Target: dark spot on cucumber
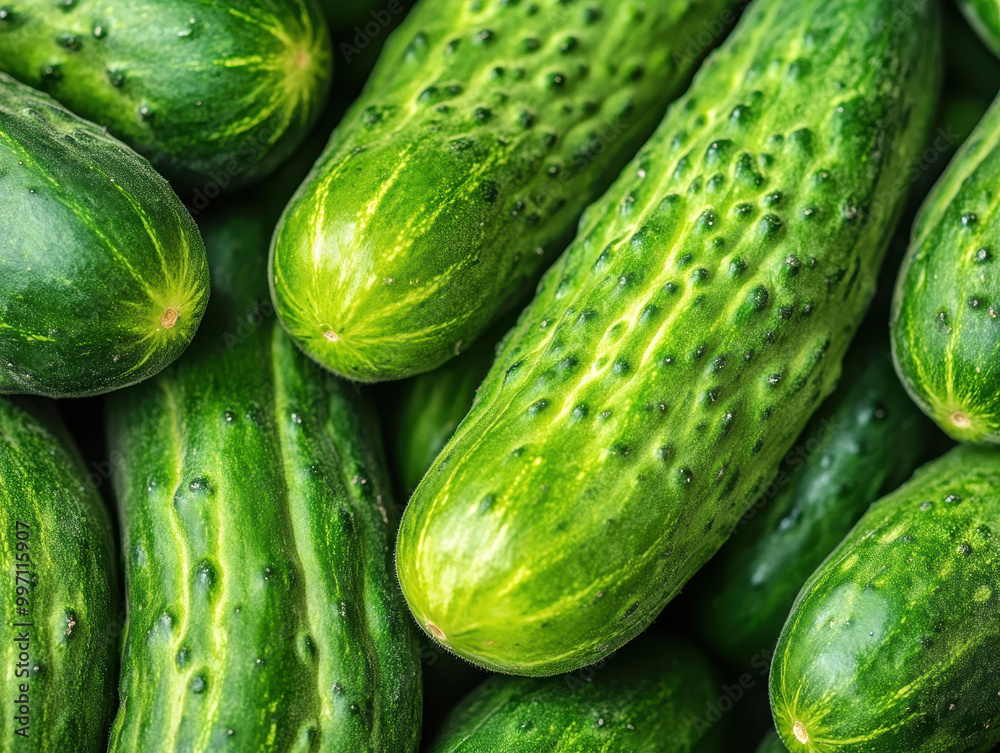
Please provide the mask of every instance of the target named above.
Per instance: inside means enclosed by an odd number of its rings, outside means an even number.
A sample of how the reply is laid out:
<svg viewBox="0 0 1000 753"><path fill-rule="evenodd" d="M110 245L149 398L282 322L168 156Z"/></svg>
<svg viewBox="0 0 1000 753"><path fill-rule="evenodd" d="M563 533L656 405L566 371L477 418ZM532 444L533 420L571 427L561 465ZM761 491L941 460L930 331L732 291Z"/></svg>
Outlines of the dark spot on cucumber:
<svg viewBox="0 0 1000 753"><path fill-rule="evenodd" d="M717 218L714 212L710 210L707 210L701 214L696 222L696 226L700 231L705 232L712 230L717 222Z"/></svg>
<svg viewBox="0 0 1000 753"><path fill-rule="evenodd" d="M704 356L708 349L708 345L703 343L703 344L698 345L692 355L692 361L697 362Z"/></svg>
<svg viewBox="0 0 1000 753"><path fill-rule="evenodd" d="M493 115L492 111L488 108L482 107L477 107L474 112L474 116L476 120L483 123L487 122L492 119Z"/></svg>
<svg viewBox="0 0 1000 753"><path fill-rule="evenodd" d="M666 367L673 366L676 362L674 357L668 356L661 359L661 364Z"/></svg>
<svg viewBox="0 0 1000 753"><path fill-rule="evenodd" d="M208 681L207 677L204 673L200 673L193 676L189 684L189 687L192 693L197 694L203 694L208 688Z"/></svg>
<svg viewBox="0 0 1000 753"><path fill-rule="evenodd" d="M969 307L973 309L979 309L984 306L985 302L985 298L977 295L969 298L968 303Z"/></svg>
<svg viewBox="0 0 1000 753"><path fill-rule="evenodd" d="M970 228L976 225L978 221L978 216L974 213L966 213L961 216L961 222L962 226L966 228Z"/></svg>
<svg viewBox="0 0 1000 753"><path fill-rule="evenodd" d="M588 415L589 411L589 407L586 403L582 403L575 406L572 411L572 416L577 419L583 419Z"/></svg>
<svg viewBox="0 0 1000 753"><path fill-rule="evenodd" d="M950 494L944 497L944 502L948 504L956 504L962 501L962 496L955 494Z"/></svg>
<svg viewBox="0 0 1000 753"><path fill-rule="evenodd" d="M774 387L778 385L781 381L783 377L783 372L776 372L778 373L773 373L767 377L767 381L770 387Z"/></svg>
<svg viewBox="0 0 1000 753"><path fill-rule="evenodd" d="M708 270L704 268L698 268L692 275L692 281L695 283L700 283L704 282L708 280L710 275Z"/></svg>
<svg viewBox="0 0 1000 753"><path fill-rule="evenodd" d="M612 369L613 373L620 376L628 374L631 369L630 364L624 358L619 358L614 363Z"/></svg>
<svg viewBox="0 0 1000 753"><path fill-rule="evenodd" d="M459 39L453 39L446 44L445 48L445 52L447 55L451 55L455 53L460 46L461 40Z"/></svg>
<svg viewBox="0 0 1000 753"><path fill-rule="evenodd" d="M492 494L487 494L480 502L477 507L477 513L481 515L490 511L494 506L496 502L496 496Z"/></svg>
<svg viewBox="0 0 1000 753"><path fill-rule="evenodd" d="M69 33L63 33L56 38L56 42L59 46L71 51L77 51L81 50L83 45L81 37L75 34Z"/></svg>
<svg viewBox="0 0 1000 753"><path fill-rule="evenodd" d="M480 190L483 201L490 204L495 203L495 202L499 195L499 190L496 184L492 181L486 181L481 185Z"/></svg>
<svg viewBox="0 0 1000 753"><path fill-rule="evenodd" d="M975 262L979 264L984 264L992 260L992 255L990 251L986 248L980 248L975 252L974 257Z"/></svg>
<svg viewBox="0 0 1000 753"><path fill-rule="evenodd" d="M770 298L770 294L767 288L763 285L758 285L751 290L747 298L747 304L751 310L758 313L763 311L766 308Z"/></svg>
<svg viewBox="0 0 1000 753"><path fill-rule="evenodd" d="M194 579L196 584L204 590L209 591L214 587L216 580L216 571L213 565L207 560L203 560L195 567Z"/></svg>
<svg viewBox="0 0 1000 753"><path fill-rule="evenodd" d="M58 83L63 77L60 64L50 64L42 67L40 75L46 85Z"/></svg>
<svg viewBox="0 0 1000 753"><path fill-rule="evenodd" d="M736 216L742 218L747 218L754 213L754 207L748 203L742 203L735 205L733 211Z"/></svg>
<svg viewBox="0 0 1000 753"><path fill-rule="evenodd" d="M672 295L676 294L678 292L679 288L677 284L673 282L667 282L664 286L664 290L667 294Z"/></svg>
<svg viewBox="0 0 1000 753"><path fill-rule="evenodd" d="M541 399L532 404L527 410L528 414L534 416L539 414L547 408L549 404L547 400Z"/></svg>
<svg viewBox="0 0 1000 753"><path fill-rule="evenodd" d="M474 41L480 44L485 44L495 40L495 32L489 29L483 29L474 36Z"/></svg>
<svg viewBox="0 0 1000 753"><path fill-rule="evenodd" d="M746 264L742 259L735 257L730 261L729 271L732 277L738 278L743 275L747 268Z"/></svg>
<svg viewBox="0 0 1000 753"><path fill-rule="evenodd" d="M762 203L768 207L775 207L782 203L783 199L783 193L776 191L765 196Z"/></svg>
<svg viewBox="0 0 1000 753"><path fill-rule="evenodd" d="M16 19L14 12L9 7L0 8L0 24L8 24L13 23Z"/></svg>
<svg viewBox="0 0 1000 753"><path fill-rule="evenodd" d="M970 556L972 552L972 547L968 542L964 542L958 546L958 553L966 557Z"/></svg>
<svg viewBox="0 0 1000 753"><path fill-rule="evenodd" d="M175 657L175 663L179 670L183 670L188 664L190 660L190 650L187 646L183 646L178 651Z"/></svg>
<svg viewBox="0 0 1000 753"><path fill-rule="evenodd" d="M673 446L669 445L661 447L656 451L656 457L662 461L668 461L672 459L675 453Z"/></svg>
<svg viewBox="0 0 1000 753"><path fill-rule="evenodd" d="M680 483L685 486L690 485L693 480L693 471L689 468L683 467L678 470L678 478Z"/></svg>
<svg viewBox="0 0 1000 753"><path fill-rule="evenodd" d="M720 191L725 187L726 177L721 173L717 173L710 178L707 185L707 189L712 192L716 192Z"/></svg>
<svg viewBox="0 0 1000 753"><path fill-rule="evenodd" d="M629 457L632 452L631 446L623 442L617 442L611 449L612 454L617 455L624 459Z"/></svg>

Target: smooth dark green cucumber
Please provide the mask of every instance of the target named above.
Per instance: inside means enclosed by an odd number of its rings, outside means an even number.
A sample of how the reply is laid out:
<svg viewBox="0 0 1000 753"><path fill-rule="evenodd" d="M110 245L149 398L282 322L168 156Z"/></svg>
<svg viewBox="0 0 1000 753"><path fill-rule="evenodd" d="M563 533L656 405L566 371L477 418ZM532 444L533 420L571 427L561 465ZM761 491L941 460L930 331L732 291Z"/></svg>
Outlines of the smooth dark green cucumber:
<svg viewBox="0 0 1000 753"><path fill-rule="evenodd" d="M275 236L271 256L271 292L282 323L308 355L336 373L364 383L393 380L432 370L468 347L530 284L571 232L584 207L604 190L646 137L724 24L730 0L625 0L566 3L561 0L421 0L388 42L364 94L334 133L326 151L290 203Z"/></svg>
<svg viewBox="0 0 1000 753"><path fill-rule="evenodd" d="M4 704L0 720L0 748L7 753L101 753L106 750L107 731L113 714L117 673L117 639L120 633L116 556L106 507L88 479L76 449L51 406L0 398L0 570L4 575L0 603L0 696Z"/></svg>
<svg viewBox="0 0 1000 753"><path fill-rule="evenodd" d="M753 656L772 651L797 594L810 575L836 547L873 502L908 479L940 435L909 398L895 375L887 343L868 344L863 341L873 333L863 331L851 349L840 387L822 406L785 458L781 470L730 539L692 586L698 591L695 618L699 634L714 651L736 665L748 665Z"/></svg>
<svg viewBox="0 0 1000 753"><path fill-rule="evenodd" d="M960 441L989 444L1000 444L1000 284L1000 202L993 188L1000 180L1000 100L996 101L925 202L915 225L910 248L898 278L894 297L892 320L893 351L899 376L915 401L947 434Z"/></svg>
<svg viewBox="0 0 1000 753"><path fill-rule="evenodd" d="M80 397L119 389L156 374L185 351L199 325L209 296L209 277L203 242L194 221L171 189L146 160L96 126L69 113L54 100L0 73L0 394L23 393L60 397Z"/></svg>
<svg viewBox="0 0 1000 753"><path fill-rule="evenodd" d="M431 753L677 753L721 753L724 724L711 724L703 717L718 699L720 683L713 667L697 648L677 638L647 635L604 663L589 670L586 680L570 675L539 679L494 676L463 701L452 713L436 742L430 748Z"/></svg>
<svg viewBox="0 0 1000 753"><path fill-rule="evenodd" d="M444 646L483 666L521 674L554 674L595 661L641 632L727 539L734 526L778 471L779 463L839 377L841 360L864 313L933 114L941 55L936 4L921 1L899 16L897 0L756 0L725 44L709 59L686 95L672 106L658 132L608 193L587 211L578 238L544 278L538 295L509 335L469 414L414 494L400 529L397 564L404 593L419 623Z"/></svg>
<svg viewBox="0 0 1000 753"><path fill-rule="evenodd" d="M1000 56L1000 3L995 0L959 0L959 5L969 22L994 53Z"/></svg>
<svg viewBox="0 0 1000 753"><path fill-rule="evenodd" d="M1000 507L1000 452L965 446L925 466L903 487L877 502L804 586L783 630L772 665L770 684L772 708L779 733L791 753L986 753L1000 740L1000 622L996 619L1000 602Z"/></svg>
<svg viewBox="0 0 1000 753"><path fill-rule="evenodd" d="M0 69L31 85L47 91L74 112L99 124L149 158L160 172L186 190L196 187L204 199L213 200L223 191L255 182L282 164L302 141L325 104L331 73L331 48L326 25L313 0L133 0L116 3L87 0L4 0L0 8Z"/></svg>
<svg viewBox="0 0 1000 753"><path fill-rule="evenodd" d="M121 511L130 616L120 692L122 703L111 734L111 753L238 751L242 753L410 753L417 750L421 717L421 678L416 637L393 575L392 548L396 517L384 474L376 422L357 402L354 388L330 377L300 354L269 313L264 262L270 227L251 205L233 210L204 227L213 267L213 301L198 339L181 361L154 381L116 395L109 408L111 458L117 458L114 480Z"/></svg>

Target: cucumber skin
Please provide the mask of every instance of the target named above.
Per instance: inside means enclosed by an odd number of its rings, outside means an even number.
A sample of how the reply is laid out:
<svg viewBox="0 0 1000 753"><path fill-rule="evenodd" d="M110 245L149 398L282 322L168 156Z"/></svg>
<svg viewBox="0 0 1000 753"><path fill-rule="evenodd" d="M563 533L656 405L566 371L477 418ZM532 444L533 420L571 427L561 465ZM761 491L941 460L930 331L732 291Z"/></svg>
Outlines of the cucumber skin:
<svg viewBox="0 0 1000 753"><path fill-rule="evenodd" d="M640 633L727 538L839 376L841 358L866 308L912 166L929 130L939 59L935 6L922 2L903 24L890 23L896 3L841 1L820 11L807 3L757 0L613 189L585 215L578 239L546 275L538 295L507 339L469 415L416 491L403 517L397 548L397 570L411 610L425 630L458 654L480 665L519 674L551 674L591 663ZM733 197L693 169L713 143L722 151L731 137ZM741 143L753 147L787 126L793 134L770 158L782 168L758 173L757 161L737 158ZM798 88L770 64L811 38L812 77L798 60ZM836 53L827 46L850 26L871 31ZM791 207L767 208L776 190L789 191L788 177L795 181ZM733 70L747 71L747 83L732 89ZM819 145L840 133L838 150L828 152ZM797 152L811 140L818 154L812 159ZM806 122L819 131L810 139L800 132ZM753 90L769 92L748 105Z"/></svg>
<svg viewBox="0 0 1000 753"><path fill-rule="evenodd" d="M788 454L774 486L773 499L740 528L704 570L697 587L702 595L695 614L700 636L714 652L741 667L762 650L772 651L786 618L802 585L874 502L906 480L925 457L938 433L910 400L895 375L887 347L866 347L856 339L841 386L826 402L797 441L797 450Z"/></svg>
<svg viewBox="0 0 1000 753"><path fill-rule="evenodd" d="M897 279L892 316L893 353L900 378L915 402L947 433L958 441L1000 445L1000 395L994 387L1000 382L1000 368L994 355L1000 344L998 326L1000 307L1000 276L998 272L1000 217L992 188L1000 179L1000 100L996 100L925 202L916 222L909 251Z"/></svg>
<svg viewBox="0 0 1000 753"><path fill-rule="evenodd" d="M206 227L216 286L205 329L185 358L162 376L139 389L116 394L109 407L110 456L119 458L114 481L121 508L130 615L121 688L122 705L111 735L111 753L142 751L208 751L235 745L241 753L415 751L420 735L421 687L416 637L392 573L391 546L396 521L371 418L356 407L352 388L329 377L299 353L268 312L264 258L269 228L254 209L237 209Z"/></svg>
<svg viewBox="0 0 1000 753"><path fill-rule="evenodd" d="M59 397L81 397L118 389L148 378L176 359L193 339L208 301L209 279L204 246L196 225L176 195L148 162L96 126L69 113L49 97L0 74L0 227L0 394L22 393ZM176 312L173 327L166 328L162 321L168 310Z"/></svg>
<svg viewBox="0 0 1000 753"><path fill-rule="evenodd" d="M0 715L0 738L7 753L54 753L71 750L86 753L104 751L115 698L119 604L116 560L109 516L95 488L89 483L78 453L52 409L22 400L0 399L0 568L11 578L0 595L0 661L3 677L4 714ZM16 591L17 557L26 554L31 558L28 616L19 616ZM14 623L32 622L29 632L30 676L16 678L19 649L14 641L21 631ZM20 695L20 683L29 684L30 722L27 739L17 734L15 699ZM26 550L17 550L17 520L31 527Z"/></svg>
<svg viewBox="0 0 1000 753"><path fill-rule="evenodd" d="M1000 4L995 0L959 0L959 5L971 25L977 32L983 41L995 54L1000 55Z"/></svg>
<svg viewBox="0 0 1000 753"><path fill-rule="evenodd" d="M452 713L429 753L616 753L721 753L725 748L721 741L722 725L711 725L702 717L717 700L722 686L713 667L697 648L680 639L647 635L601 666L593 668L593 679L585 681L570 675L548 678L492 677L460 703Z"/></svg>
<svg viewBox="0 0 1000 753"><path fill-rule="evenodd" d="M770 691L777 728L789 750L858 753L984 753L1000 741L1000 700L995 683L1000 631L995 618L1000 582L997 577L1000 550L993 533L1000 523L995 504L1000 481L1000 453L964 445L920 469L910 482L876 503L805 585L783 630L772 665ZM801 721L807 737L823 742L804 745L797 741L792 726ZM812 660L823 655L825 667Z"/></svg>
<svg viewBox="0 0 1000 753"><path fill-rule="evenodd" d="M696 63L683 46L723 15L731 0L624 0L615 4L516 3L470 0L422 0L389 40L364 94L335 132L326 150L287 208L272 245L270 289L280 320L307 354L334 372L361 382L396 380L434 369L463 350L522 293L572 229L584 207L606 187L647 136ZM525 28L543 30L537 37Z"/></svg>
<svg viewBox="0 0 1000 753"><path fill-rule="evenodd" d="M313 0L169 0L134 0L113 4L90 0L59 3L48 0L6 0L6 19L0 22L0 68L34 87L46 90L74 112L103 126L148 158L161 173L184 189L197 187L211 200L223 191L245 186L266 176L291 156L324 108L332 74L332 53L327 26ZM299 67L295 57L300 51L310 58L307 67Z"/></svg>

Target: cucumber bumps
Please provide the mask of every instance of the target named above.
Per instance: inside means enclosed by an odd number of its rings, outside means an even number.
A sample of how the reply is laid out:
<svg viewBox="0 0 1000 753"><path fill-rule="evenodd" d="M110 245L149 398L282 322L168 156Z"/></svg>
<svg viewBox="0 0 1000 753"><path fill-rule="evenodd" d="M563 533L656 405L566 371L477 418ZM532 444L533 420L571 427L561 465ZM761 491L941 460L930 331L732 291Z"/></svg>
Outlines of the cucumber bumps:
<svg viewBox="0 0 1000 753"><path fill-rule="evenodd" d="M0 393L23 393L74 398L118 389L152 376L178 357L189 344L201 320L210 291L205 247L194 221L169 186L144 159L94 125L71 114L48 97L0 73Z"/></svg>
<svg viewBox="0 0 1000 753"><path fill-rule="evenodd" d="M117 639L120 632L116 558L108 515L97 492L88 483L82 462L54 413L23 401L0 398L0 569L6 576L0 595L0 686L5 708L0 716L0 748L13 753L52 753L59 751L102 753L106 750L107 730L113 715L117 661Z"/></svg>
<svg viewBox="0 0 1000 753"><path fill-rule="evenodd" d="M299 144L323 109L331 76L331 50L326 25L313 0L131 0L111 4L98 0L4 0L0 13L0 69L51 94L72 111L103 126L151 160L157 169L180 187L200 189L194 202L215 198L220 191L252 183L281 165Z"/></svg>
<svg viewBox="0 0 1000 753"><path fill-rule="evenodd" d="M841 360L870 300L879 267L932 118L940 58L936 4L922 0L900 15L897 0L757 0L613 188L586 213L578 239L546 275L537 297L508 336L472 410L414 494L401 525L396 562L404 592L419 624L442 644L480 665L520 674L547 675L592 663L642 631L727 538L839 376Z"/></svg>
<svg viewBox="0 0 1000 753"><path fill-rule="evenodd" d="M957 440L977 443L1000 444L1000 277L1000 208L995 187L1000 183L1000 100L996 101L923 205L914 230L912 243L896 284L892 321L893 347L898 373L911 396L942 429Z"/></svg>
<svg viewBox="0 0 1000 753"><path fill-rule="evenodd" d="M286 210L274 240L271 261L272 296L283 324L309 356L338 374L366 383L397 379L433 369L466 348L537 275L553 246L566 238L586 204L600 194L644 140L697 61L684 48L708 21L717 22L730 0L632 0L567 3L560 0L422 0L389 42L363 96L335 133L326 150Z"/></svg>

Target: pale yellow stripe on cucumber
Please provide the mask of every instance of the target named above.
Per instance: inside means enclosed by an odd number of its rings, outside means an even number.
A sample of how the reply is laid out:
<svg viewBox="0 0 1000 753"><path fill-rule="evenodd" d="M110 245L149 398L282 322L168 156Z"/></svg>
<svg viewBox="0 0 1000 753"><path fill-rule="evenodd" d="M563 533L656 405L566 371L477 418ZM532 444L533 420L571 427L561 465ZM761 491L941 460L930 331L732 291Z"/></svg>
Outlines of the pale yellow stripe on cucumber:
<svg viewBox="0 0 1000 753"><path fill-rule="evenodd" d="M234 658L238 661L252 661L251 657L233 657L228 648L228 634L225 616L230 604L227 598L228 592L228 580L225 567L218 567L217 574L218 581L215 586L217 590L211 623L212 657L225 657L225 661L217 663L216 670L209 683L208 713L203 725L201 744L198 749L208 751L211 747L211 737L220 721L220 709L223 691L223 683L218 680L225 666L234 663ZM214 505L215 540L213 553L221 559L221 554L225 549L226 521L225 506L217 501ZM217 494L216 500L227 499L227 476L222 467L216 467L212 478ZM214 441L211 446L222 447L222 438L219 434L223 426L218 421L214 425ZM185 578L193 578L193 573L189 569L185 571ZM226 459L222 459L219 463L227 463Z"/></svg>
<svg viewBox="0 0 1000 753"><path fill-rule="evenodd" d="M174 476L160 487L172 490L171 497L179 490L183 482L184 459L183 448L188 446L183 429L183 416L178 395L169 382L161 380L155 384L162 394L163 411L161 417L166 424L170 439L166 444L166 452L172 455ZM182 527L178 519L179 514L170 502L163 506L163 513L181 557L181 576L178 580L182 595L179 612L175 617L178 623L172 648L175 655L187 633L189 625L190 585L191 560L188 549L184 542ZM169 743L165 750L176 750L178 730L184 710L188 684L194 671L194 666L185 669L177 667L177 671L186 677L184 682L174 684L174 700L170 706ZM137 735L141 732L140 725L133 725ZM140 498L142 490L134 490Z"/></svg>

